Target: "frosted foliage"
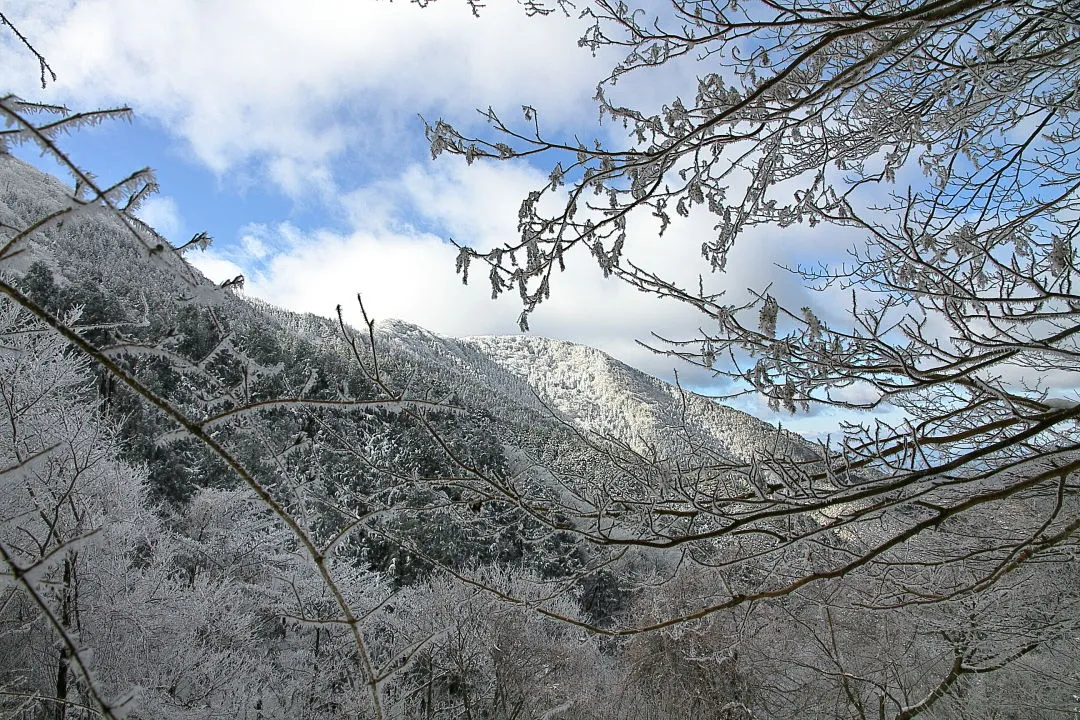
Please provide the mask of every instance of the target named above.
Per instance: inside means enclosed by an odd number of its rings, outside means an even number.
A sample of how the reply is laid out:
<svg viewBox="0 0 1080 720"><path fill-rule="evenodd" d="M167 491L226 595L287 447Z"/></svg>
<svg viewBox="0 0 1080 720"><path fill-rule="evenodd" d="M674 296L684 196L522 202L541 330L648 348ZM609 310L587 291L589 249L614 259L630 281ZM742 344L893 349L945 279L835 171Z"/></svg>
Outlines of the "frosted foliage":
<svg viewBox="0 0 1080 720"><path fill-rule="evenodd" d="M867 717L1060 717L1073 711L1077 686L1076 404L966 370L945 378L908 364L920 386L899 389L914 421L905 427L852 428L844 448L818 446L631 370L595 350L539 338L445 338L396 321L359 328L246 300L238 284L216 289L125 211L151 189L144 173L106 190L78 171L72 192L7 156L0 156L0 603L0 716L28 718L469 718L674 720ZM834 316L808 307L792 313L765 291L743 309L704 304L719 325L752 340L742 356L720 336L699 338L676 354L749 364L734 374L788 409L808 403L805 387L846 389L852 365L874 368L896 329L937 352L976 348L1012 317L990 315L979 335L933 344L919 325L876 327L879 316L855 313L863 334L838 334ZM1006 241L1035 265L1001 264L1047 293L1034 304L1056 316L1017 321L1033 334L1016 354L1036 369L1068 365L1074 252L1067 237L1046 242L1036 227ZM873 254L862 260L896 285L880 312L894 313L916 298L941 297L941 312L964 319L974 306L940 290L927 268L896 270ZM908 238L975 287L992 287L976 258L999 259L969 222L936 243ZM717 206L724 234L749 220L725 209L715 187L698 177L685 187L691 203ZM635 201L649 202L665 171L651 161L633 166L624 189ZM605 272L627 279L617 246L592 246ZM690 123L696 111L680 100L664 109L661 130ZM543 272L544 236L529 236L525 267ZM1041 358L1043 322L1063 333L1051 361ZM713 78L702 92L737 105L738 93ZM765 185L750 183L748 203L771 213ZM765 146L762 167L769 174L788 158ZM569 163L551 172L552 187L575 181ZM705 245L711 264L723 268L723 248ZM530 195L520 212L527 223L539 199ZM23 123L24 135L57 134ZM628 226L613 220L616 245Z"/></svg>
<svg viewBox="0 0 1080 720"><path fill-rule="evenodd" d="M387 616L385 632L406 648L426 639L410 667L393 688L390 696L403 700L419 692L424 698L415 710L402 712L403 717L420 718L440 707L455 717L468 717L473 712L489 717L579 717L586 716L603 679L602 670L610 662L602 656L597 638L572 627L541 618L527 607L504 603L479 590L445 581L435 581L401 594L394 600L395 611ZM487 582L516 597L528 598L539 606L571 618L578 614L574 604L565 599L543 600L550 591L535 579L496 568L484 568L480 571Z"/></svg>
<svg viewBox="0 0 1080 720"><path fill-rule="evenodd" d="M1076 102L1080 37L1076 2L699 2L643 3L598 1L583 9L582 46L621 57L598 83L594 100L605 129L546 127L542 108L484 110L485 129L457 126L445 117L426 126L433 149L466 162L542 162L552 173L520 201L518 235L495 247L461 247L457 272L483 265L493 293L520 297L523 327L559 287L566 264L597 262L605 276L701 312L699 330L686 338L655 327L654 349L710 372L730 395L764 398L772 410L796 413L822 406L860 412L822 447L762 443L743 466L731 461L732 446L694 445L692 432L668 432L662 417L611 401L605 414L573 394L577 379L550 372L545 357L570 354L559 348L509 344L505 366L535 382L571 423L611 436L626 476L593 495L597 542L647 542L644 537L732 569L729 587L709 606L715 610L793 592L826 578L872 577L883 588L870 603L889 610L992 593L1027 564L1070 568L1080 532L1080 267L1077 263L1080 111ZM928 711L979 665L954 644L959 660L936 695L883 699L875 714L907 718ZM779 247L787 265L744 292L743 278L726 276L733 249L751 256L763 247ZM606 372L585 354L574 359L587 394L606 399L616 373ZM702 257L697 268L666 262L666 244L691 241ZM693 453L666 454L643 437L684 437ZM619 522L631 516L651 532L624 536ZM770 557L772 572L754 572L757 557ZM1049 618L1059 612L1048 597L1039 598ZM698 542L725 556L718 562Z"/></svg>
<svg viewBox="0 0 1080 720"><path fill-rule="evenodd" d="M268 717L292 718L330 701L321 696L320 683L335 684L349 671L351 638L336 625L319 626L322 618L333 621L333 602L314 570L280 526L246 493L208 491L195 498L169 531L145 499L145 471L120 462L114 434L96 414L88 371L66 353L62 341L4 301L0 305L0 395L6 419L0 439L4 472L0 477L0 544L6 564L0 611L0 687L15 697L56 697L59 672L65 677L63 702L79 704L118 703L115 713L148 718ZM378 579L345 565L335 568L355 607L375 606L381 598ZM24 573L44 604L42 609L12 580L13 567ZM332 701L343 711L365 713L368 709L362 699ZM70 635L82 664L55 639L61 631ZM315 674L296 671L312 663L314 646L324 655ZM52 612L59 627L50 627L41 610ZM5 698L0 709L19 706ZM92 687L79 678L92 677Z"/></svg>
<svg viewBox="0 0 1080 720"><path fill-rule="evenodd" d="M97 418L87 368L66 354L64 343L41 325L30 320L8 300L0 301L0 399L6 420L0 435L0 545L6 565L3 605L0 611L0 685L7 684L15 691L53 695L62 684L73 694L68 700L94 703L77 689L76 677L120 665L136 666L139 660L125 654L136 648L137 637L125 631L133 613L150 599L144 594L156 582L168 582L169 569L148 559L146 583L127 573L133 557L158 541L159 522L144 502L141 471L117 460L118 447L111 431ZM98 676L102 699L121 696L128 688L123 675L104 672ZM55 640L59 631L78 637L79 644L68 648ZM72 678L70 687L56 676L58 664ZM15 583L12 573L17 568L27 584ZM41 611L52 613L52 627ZM126 641L116 644L116 632Z"/></svg>

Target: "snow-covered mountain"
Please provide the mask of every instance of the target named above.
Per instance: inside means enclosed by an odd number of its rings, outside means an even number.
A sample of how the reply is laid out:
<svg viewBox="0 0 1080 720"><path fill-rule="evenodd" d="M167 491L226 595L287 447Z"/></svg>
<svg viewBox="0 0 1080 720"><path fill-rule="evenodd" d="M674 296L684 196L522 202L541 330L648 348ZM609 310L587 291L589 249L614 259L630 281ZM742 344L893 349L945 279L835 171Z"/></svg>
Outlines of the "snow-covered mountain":
<svg viewBox="0 0 1080 720"><path fill-rule="evenodd" d="M507 336L480 336L455 339L438 335L396 319L378 324L378 341L400 361L418 365L427 374L454 388L461 400L484 406L498 416L514 416L524 410L569 425L596 439L613 439L638 452L672 452L697 447L730 459L745 462L767 445L771 450L777 441L791 447L807 447L797 436L781 431L749 415L670 384L628 366L594 348L562 340L525 335Z"/></svg>
<svg viewBox="0 0 1080 720"><path fill-rule="evenodd" d="M464 343L483 352L495 363L526 382L544 402L584 431L615 438L639 451L682 444L703 446L746 463L766 442L771 446L778 438L777 429L747 414L667 383L628 366L593 348L565 341L531 336L483 336L463 339ZM785 444L801 444L795 436L782 431L778 439Z"/></svg>
<svg viewBox="0 0 1080 720"><path fill-rule="evenodd" d="M129 215L74 197L71 188L0 152L0 586L0 717L87 707L105 697L129 698L109 707L132 717L373 717L364 686L393 700L387 719L444 716L636 718L646 697L663 717L692 706L696 717L772 717L766 695L793 718L816 701L823 717L848 716L896 697L896 718L930 708L996 707L981 677L1009 666L1001 693L1030 686L1026 712L1056 691L1066 709L1076 683L1075 506L1058 450L1010 457L1002 478L1028 464L1046 475L1045 485L981 486L960 471L884 484L858 464L823 468L810 443L730 408L659 381L586 346L533 336L448 338L398 320L378 324L372 338L324 317L292 313L208 281L162 238ZM108 693L86 697L93 681Z"/></svg>
<svg viewBox="0 0 1080 720"><path fill-rule="evenodd" d="M657 497L667 468L685 460L711 466L748 462L765 451L812 455L812 446L753 417L648 376L592 348L560 340L529 336L448 338L393 319L376 325L376 351L390 387L403 398L449 403L464 410L464 416L440 426L452 445L481 465L512 477L522 495L556 497L564 508L585 510L612 497ZM22 276L25 289L58 314L78 306L83 324L107 328L93 331L97 342L122 345L133 366L147 372L152 367L135 356L186 358L192 368L164 367L146 378L195 415L262 396L301 395L325 400L375 393L334 320L296 314L215 287L146 228L73 200L70 188L10 156L0 155L0 219L10 227L28 227L46 215L63 215L19 241L19 253L4 262L4 271ZM167 431L169 425L131 400L103 400L116 406L133 435L129 446L143 449L136 459L163 465L156 475L166 496L184 497L187 488L205 482L205 463L171 457L158 448L153 434ZM434 472L440 465L433 448L414 446L421 440L373 415L340 432L386 461ZM311 436L313 426L285 417L263 416L264 434L275 442ZM376 472L371 466L355 470L339 457L326 474L343 477ZM203 381L186 380L213 368L222 383L215 399ZM597 499L592 490L602 486L607 496Z"/></svg>

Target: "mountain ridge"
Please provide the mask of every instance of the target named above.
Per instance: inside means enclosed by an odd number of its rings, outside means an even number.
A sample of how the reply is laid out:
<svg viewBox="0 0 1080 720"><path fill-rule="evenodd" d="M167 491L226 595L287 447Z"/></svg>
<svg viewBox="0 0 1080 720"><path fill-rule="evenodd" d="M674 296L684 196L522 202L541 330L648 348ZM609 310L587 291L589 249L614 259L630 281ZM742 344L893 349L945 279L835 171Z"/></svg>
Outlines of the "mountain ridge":
<svg viewBox="0 0 1080 720"><path fill-rule="evenodd" d="M700 448L715 443L708 451L738 462L751 462L755 454L780 442L790 451L809 452L809 444L797 435L779 429L746 413L666 382L630 366L595 348L566 340L530 335L484 335L455 338L438 334L397 318L376 323L376 340L393 354L409 356L430 366L434 356L451 362L460 371L449 373L459 382L463 375L478 377L485 390L497 396L504 396L532 410L556 418L597 439L612 439L640 453L686 451L688 446Z"/></svg>
<svg viewBox="0 0 1080 720"><path fill-rule="evenodd" d="M402 320L388 319L374 325L375 348L393 391L402 397L438 402L448 399L473 413L474 430L456 430L484 446L497 444L517 472L538 482L568 462L578 490L592 483L648 491L613 457L612 452L660 464L681 458L714 464L745 464L781 445L787 452L812 454L810 443L746 414L672 385L633 368L596 349L568 341L527 335L448 338ZM93 207L80 206L73 218L49 225L22 241L27 258L46 265L50 271L36 270L44 294L61 294L86 308L89 320L130 317L109 334L133 336L128 341L190 348L191 361L202 366L228 346L240 354L231 362L245 363L281 392L302 392L315 381L327 399L341 395L336 389L363 379L346 380L359 370L337 322L320 316L297 313L215 286L173 252L155 252L163 238ZM0 212L10 226L29 225L39 214L77 205L69 188L11 156L0 156ZM347 328L363 349L367 333ZM290 366L285 379L272 380L283 364ZM199 310L204 295L217 310ZM172 274L172 264L180 265L180 276ZM26 260L16 270L26 272Z"/></svg>

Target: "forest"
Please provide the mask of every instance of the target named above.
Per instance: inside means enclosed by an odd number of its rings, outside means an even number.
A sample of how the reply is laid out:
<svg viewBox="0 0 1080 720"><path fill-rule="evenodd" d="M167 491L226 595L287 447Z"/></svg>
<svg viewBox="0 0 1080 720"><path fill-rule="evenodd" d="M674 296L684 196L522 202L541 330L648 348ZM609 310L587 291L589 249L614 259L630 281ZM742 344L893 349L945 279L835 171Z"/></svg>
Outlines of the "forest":
<svg viewBox="0 0 1080 720"><path fill-rule="evenodd" d="M158 184L146 169L107 186L63 151L64 135L130 111L75 111L7 95L0 99L0 703L1 718L729 718L1073 718L1080 707L1080 506L1077 261L1080 4L1069 2L670 2L660 12L599 0L574 9L592 22L581 43L626 52L595 94L600 115L626 128L626 146L547 137L535 108L512 120L487 110L488 136L475 136L442 119L426 124L432 154L476 162L550 162L550 181L522 200L518 237L495 249L459 245L458 272L520 297L522 330L553 294L566 263L597 262L607 278L700 310L699 337L652 336L653 349L730 381L728 397L711 399L652 378L588 347L530 336L451 339L399 321L374 322L357 295L363 323L286 311L244 295L243 278L214 284L188 262L211 238L172 243L136 215ZM789 268L823 303L799 309L762 287L741 305L710 289L705 273L723 273L729 251L758 228L801 226L862 236L843 264ZM623 254L644 216L660 235L699 212L716 222L696 289ZM851 422L841 437L812 442L722 404L747 393L794 414L822 405L870 413L899 407L903 421ZM615 80L686 60L699 64L694 102L673 98L658 111L623 107ZM52 178L11 154L28 145L57 161L72 177ZM0 18L39 62L44 85L53 69L6 15ZM569 13L574 4L525 2L525 13Z"/></svg>

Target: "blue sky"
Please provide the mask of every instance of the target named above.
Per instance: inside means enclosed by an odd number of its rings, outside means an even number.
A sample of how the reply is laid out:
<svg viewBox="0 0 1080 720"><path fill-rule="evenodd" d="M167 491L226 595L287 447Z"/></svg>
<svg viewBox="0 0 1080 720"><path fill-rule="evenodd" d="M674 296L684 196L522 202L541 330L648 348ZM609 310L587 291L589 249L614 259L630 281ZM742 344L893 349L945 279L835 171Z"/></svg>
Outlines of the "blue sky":
<svg viewBox="0 0 1080 720"><path fill-rule="evenodd" d="M483 278L464 288L454 273L451 238L486 249L514 237L520 198L546 183L547 166L501 163L466 166L455 157L432 162L419 116L478 127L478 106L516 117L524 103L539 109L544 125L557 135L617 133L618 128L598 127L591 94L619 56L609 53L594 57L576 44L583 25L560 15L528 18L516 2L491 2L477 20L462 0L442 0L422 10L413 4L380 0L153 0L12 0L2 10L48 59L59 78L42 91L36 61L7 34L0 34L0 60L7 92L80 110L127 104L136 113L134 123L112 123L68 137L63 144L76 161L105 180L121 178L144 165L155 169L162 192L143 207L143 217L177 245L203 230L216 239L208 253L187 256L215 281L245 274L248 293L293 310L330 314L339 302L350 312L357 291L376 317L396 317L448 335L515 333L519 307L514 296L493 303ZM649 298L603 277L590 258L582 257L553 286L553 297L531 319L533 333L590 344L652 374L671 379L676 361L652 354L635 343L655 329L670 337L693 337L702 319L687 308ZM737 293L772 282L793 304L801 301L802 287L777 272L773 262L794 261L809 246L820 255L822 239L791 230L783 238L765 235L739 249L718 285ZM655 227L633 227L633 259L687 279L704 270L698 251L711 221L687 221L657 241ZM692 65L657 74L622 89L634 103L659 105L694 80ZM708 387L708 377L683 367L679 373L691 386ZM824 418L786 419L785 425L818 427ZM751 401L744 409L765 413Z"/></svg>

